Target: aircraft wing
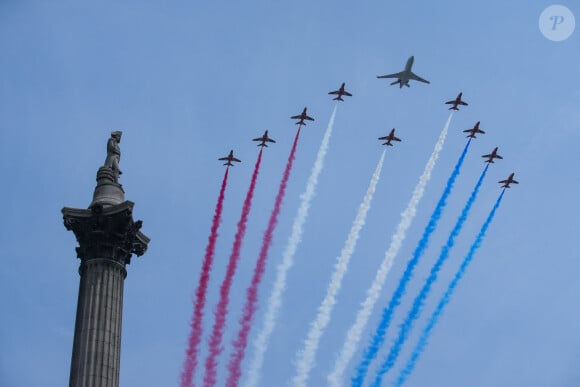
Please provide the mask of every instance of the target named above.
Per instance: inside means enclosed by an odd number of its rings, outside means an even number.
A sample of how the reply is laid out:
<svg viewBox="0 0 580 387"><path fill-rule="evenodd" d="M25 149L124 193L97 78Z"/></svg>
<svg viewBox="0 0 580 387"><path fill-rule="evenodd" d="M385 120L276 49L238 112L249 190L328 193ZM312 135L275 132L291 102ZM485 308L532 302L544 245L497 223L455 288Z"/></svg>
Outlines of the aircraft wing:
<svg viewBox="0 0 580 387"><path fill-rule="evenodd" d="M397 141L399 141L400 143L401 139L397 137L395 137L393 136L392 140Z"/></svg>
<svg viewBox="0 0 580 387"><path fill-rule="evenodd" d="M352 96L352 94L346 91L344 91L344 95L348 96Z"/></svg>
<svg viewBox="0 0 580 387"><path fill-rule="evenodd" d="M224 161L228 160L228 157L221 157L223 158L218 158L218 160L220 160Z"/></svg>
<svg viewBox="0 0 580 387"><path fill-rule="evenodd" d="M410 72L409 77L409 79L411 79L425 83L429 84L430 82L418 76L412 72Z"/></svg>
<svg viewBox="0 0 580 387"><path fill-rule="evenodd" d="M305 115L304 119L312 121L314 121L314 119L312 117L306 116Z"/></svg>
<svg viewBox="0 0 580 387"><path fill-rule="evenodd" d="M452 101L445 102L445 104L455 104L456 100L452 100Z"/></svg>
<svg viewBox="0 0 580 387"><path fill-rule="evenodd" d="M265 141L275 143L275 140L268 138L266 139L265 140Z"/></svg>
<svg viewBox="0 0 580 387"><path fill-rule="evenodd" d="M232 161L240 162L242 161L234 157L232 157Z"/></svg>
<svg viewBox="0 0 580 387"><path fill-rule="evenodd" d="M262 141L265 139L261 138L256 138L252 139L252 141Z"/></svg>
<svg viewBox="0 0 580 387"><path fill-rule="evenodd" d="M464 106L468 106L468 103L461 101L460 100L459 104Z"/></svg>
<svg viewBox="0 0 580 387"><path fill-rule="evenodd" d="M294 116L289 117L292 119L301 119L301 115L296 115Z"/></svg>
<svg viewBox="0 0 580 387"><path fill-rule="evenodd" d="M331 91L333 92L329 92L328 94L335 95L337 95L341 93L338 91Z"/></svg>
<svg viewBox="0 0 580 387"><path fill-rule="evenodd" d="M398 73L392 74L380 76L378 76L376 77L380 79L387 78L402 78L404 74L404 72L400 72Z"/></svg>

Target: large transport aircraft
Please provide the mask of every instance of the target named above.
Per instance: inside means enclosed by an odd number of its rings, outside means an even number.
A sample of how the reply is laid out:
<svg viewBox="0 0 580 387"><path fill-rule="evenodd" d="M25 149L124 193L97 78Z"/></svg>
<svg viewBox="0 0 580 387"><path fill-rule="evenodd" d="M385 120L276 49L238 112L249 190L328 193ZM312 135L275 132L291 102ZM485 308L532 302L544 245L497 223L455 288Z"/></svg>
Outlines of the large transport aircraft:
<svg viewBox="0 0 580 387"><path fill-rule="evenodd" d="M414 61L414 56L411 56L408 60L406 64L405 68L402 72L386 75L376 77L380 79L389 78L397 78L397 81L392 82L391 85L399 84L400 88L404 86L410 87L409 82L411 80L419 81L425 83L429 84L430 82L420 77L412 72L412 68Z"/></svg>
<svg viewBox="0 0 580 387"><path fill-rule="evenodd" d="M227 162L222 165L233 166L235 165L231 163L234 162L240 162L242 161L234 157L233 152L233 150L231 150L228 156L217 159L221 161L225 161Z"/></svg>

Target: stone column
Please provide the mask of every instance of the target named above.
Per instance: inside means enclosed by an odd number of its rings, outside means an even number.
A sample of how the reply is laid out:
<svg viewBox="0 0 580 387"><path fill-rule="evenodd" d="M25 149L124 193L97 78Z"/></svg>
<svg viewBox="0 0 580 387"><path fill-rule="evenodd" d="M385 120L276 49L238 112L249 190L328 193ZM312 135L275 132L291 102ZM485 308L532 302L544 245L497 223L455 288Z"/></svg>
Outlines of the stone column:
<svg viewBox="0 0 580 387"><path fill-rule="evenodd" d="M141 255L145 253L150 239L140 232L142 221L133 221L132 214L134 203L124 200L124 191L118 181L118 171L104 165L97 173L97 183L91 204L88 209L62 208L64 223L67 230L73 231L79 245L76 249L77 256L81 261L79 269L80 279L69 387L118 387L119 383L124 279L127 274L126 267L130 262L132 254Z"/></svg>

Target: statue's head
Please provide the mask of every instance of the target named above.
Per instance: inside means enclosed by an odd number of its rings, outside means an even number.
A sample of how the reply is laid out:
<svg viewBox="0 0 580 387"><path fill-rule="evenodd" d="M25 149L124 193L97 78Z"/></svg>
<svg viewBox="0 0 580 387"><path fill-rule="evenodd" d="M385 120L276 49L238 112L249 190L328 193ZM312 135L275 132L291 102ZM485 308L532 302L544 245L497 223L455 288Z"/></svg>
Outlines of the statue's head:
<svg viewBox="0 0 580 387"><path fill-rule="evenodd" d="M118 143L119 142L120 142L122 134L122 131L114 131L112 132L111 133L111 137L116 139Z"/></svg>

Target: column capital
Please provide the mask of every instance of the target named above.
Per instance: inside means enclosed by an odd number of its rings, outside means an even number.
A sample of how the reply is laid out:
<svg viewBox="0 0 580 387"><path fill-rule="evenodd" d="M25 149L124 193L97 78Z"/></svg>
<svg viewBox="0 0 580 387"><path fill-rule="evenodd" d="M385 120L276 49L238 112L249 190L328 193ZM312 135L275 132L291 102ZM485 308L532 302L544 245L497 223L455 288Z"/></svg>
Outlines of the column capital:
<svg viewBox="0 0 580 387"><path fill-rule="evenodd" d="M147 249L150 239L140 231L142 224L141 220L134 221L132 215L134 203L130 201L125 201L121 204L104 206L99 203L93 203L90 209L80 209L65 207L62 210L64 225L67 230L73 231L79 245L76 249L77 255L82 261L101 258L112 259L124 265L129 264L132 254L139 256L143 255Z"/></svg>

